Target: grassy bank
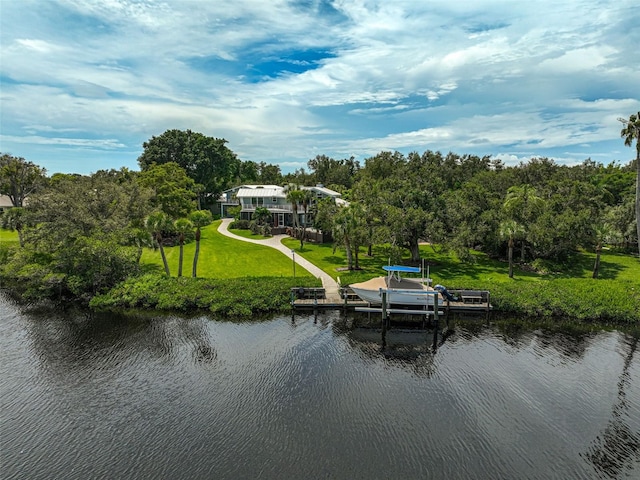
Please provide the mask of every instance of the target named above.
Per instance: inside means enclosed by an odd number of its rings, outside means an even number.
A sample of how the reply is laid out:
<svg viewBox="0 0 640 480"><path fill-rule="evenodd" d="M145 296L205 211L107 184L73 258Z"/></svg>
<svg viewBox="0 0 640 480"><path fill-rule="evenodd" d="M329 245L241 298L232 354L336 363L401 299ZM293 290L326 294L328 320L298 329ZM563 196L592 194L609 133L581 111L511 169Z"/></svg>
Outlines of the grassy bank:
<svg viewBox="0 0 640 480"><path fill-rule="evenodd" d="M122 283L106 294L94 297L90 303L90 307L100 310L107 309L129 309L134 308L178 311L207 310L216 315L231 317L250 317L261 314L285 311L289 309L290 289L299 286L316 287L321 285L320 281L312 277L307 277L303 279L290 277L251 277L230 279L176 278L152 274L148 274L140 277L132 278Z"/></svg>
<svg viewBox="0 0 640 480"><path fill-rule="evenodd" d="M578 253L560 272L539 273L532 270L516 268L514 279L508 278L508 263L492 259L479 252L473 252L474 263L462 263L452 254L444 253L428 245L422 245L420 254L427 262L434 284L441 284L451 289L481 289L491 291L491 300L495 310L523 316L544 317L567 317L587 321L620 322L640 322L640 261L634 256L605 251L602 255L599 279L595 280L591 278L595 254L587 252ZM283 243L324 270L344 286L384 274L381 267L389 262L382 247L374 247L373 256L360 255L360 271L345 271L346 257L343 249L334 251L330 244L306 244L302 250L295 239L286 239Z"/></svg>
<svg viewBox="0 0 640 480"><path fill-rule="evenodd" d="M292 261L280 252L270 247L235 240L221 234L217 231L220 221L216 221L202 230L200 253L198 264L198 277L205 278L237 278L250 276L255 277L288 277L293 275ZM147 271L164 272L159 251L145 248L141 261ZM183 276L191 276L193 258L195 250L195 241L184 246ZM179 259L179 247L167 247L165 251L172 276L177 276ZM301 267L297 267L295 276L313 278L311 274Z"/></svg>
<svg viewBox="0 0 640 480"><path fill-rule="evenodd" d="M164 277L159 251L144 250L141 262L148 275L125 282L106 295L96 298L91 304L96 308L153 308L174 310L207 309L218 314L246 315L250 312L270 312L288 308L289 289L294 286L320 286L319 282L301 267L296 269L297 278L293 280L291 260L272 248L238 241L217 233L218 221L203 230L197 280L190 278L195 243L186 245L182 279L175 278L178 265L179 247L166 248L172 279ZM424 244L421 248L421 256L427 261L434 284L440 283L451 289L482 289L491 291L491 300L495 310L516 315L542 318L565 317L581 321L594 321L618 323L640 323L640 261L634 256L605 251L601 258L600 279L594 280L591 276L595 255L589 252L580 252L561 271L541 273L528 269L515 268L515 279L508 278L508 265L478 252L473 253L474 263L462 263L454 256ZM371 257L360 254L360 271L346 271L346 257L342 248L334 251L330 244L307 244L301 250L296 239L285 239L283 243L345 285L368 279L383 274L381 267L388 263L384 248L376 246ZM0 250L18 246L17 233L4 230L0 232Z"/></svg>

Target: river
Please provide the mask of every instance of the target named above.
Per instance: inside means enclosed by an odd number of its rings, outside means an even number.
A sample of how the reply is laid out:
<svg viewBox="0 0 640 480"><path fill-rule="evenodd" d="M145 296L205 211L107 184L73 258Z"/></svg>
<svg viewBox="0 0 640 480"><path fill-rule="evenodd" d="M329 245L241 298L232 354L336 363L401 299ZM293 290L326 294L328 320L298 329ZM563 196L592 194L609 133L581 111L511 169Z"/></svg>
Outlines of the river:
<svg viewBox="0 0 640 480"><path fill-rule="evenodd" d="M511 332L481 321L456 323L448 335L433 339L433 331L390 330L383 340L381 331L357 327L339 312L277 317L265 321L245 322L221 321L206 317L94 315L21 307L0 293L1 478L6 479L475 479L543 479L640 478L640 361L636 338L615 330L578 334L516 328Z"/></svg>

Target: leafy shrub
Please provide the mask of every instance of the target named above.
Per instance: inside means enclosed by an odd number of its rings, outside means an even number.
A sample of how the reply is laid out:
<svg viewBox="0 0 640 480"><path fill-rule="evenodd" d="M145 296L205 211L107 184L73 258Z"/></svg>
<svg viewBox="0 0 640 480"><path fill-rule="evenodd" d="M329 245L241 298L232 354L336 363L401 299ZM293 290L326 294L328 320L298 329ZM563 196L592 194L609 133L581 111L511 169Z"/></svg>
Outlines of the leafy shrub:
<svg viewBox="0 0 640 480"><path fill-rule="evenodd" d="M313 278L296 279L287 277L255 277L219 280L206 278L170 277L154 274L147 274L134 278L130 278L121 283L105 294L94 297L89 304L94 309L144 308L181 311L205 309L217 315L228 317L247 317L259 314L282 311L289 308L290 288L301 286L309 287L320 286L321 282Z"/></svg>
<svg viewBox="0 0 640 480"><path fill-rule="evenodd" d="M250 222L247 220L236 220L232 222L231 222L229 226L229 228L234 229L250 230Z"/></svg>
<svg viewBox="0 0 640 480"><path fill-rule="evenodd" d="M261 225L254 221L251 221L250 224L250 229L252 233L252 234L257 235L261 233Z"/></svg>

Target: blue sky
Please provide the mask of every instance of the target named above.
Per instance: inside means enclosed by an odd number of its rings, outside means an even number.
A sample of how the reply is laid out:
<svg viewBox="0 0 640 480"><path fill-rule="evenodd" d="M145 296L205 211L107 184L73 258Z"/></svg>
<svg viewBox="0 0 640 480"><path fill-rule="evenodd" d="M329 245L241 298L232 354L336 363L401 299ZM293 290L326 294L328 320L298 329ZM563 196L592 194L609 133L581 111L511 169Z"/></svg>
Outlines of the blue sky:
<svg viewBox="0 0 640 480"><path fill-rule="evenodd" d="M48 172L85 173L124 166L135 170L144 141L169 129L188 129L228 140L228 145L241 159L280 164L284 173L302 167L317 154L362 160L383 150L452 152L495 156L512 165L538 155L554 158L558 163L575 164L589 158L602 163L631 161L635 152L622 144L618 119L640 111L640 13L636 0L599 1L439 0L235 0L231 1L35 0L0 0L0 151L22 157L46 168Z"/></svg>

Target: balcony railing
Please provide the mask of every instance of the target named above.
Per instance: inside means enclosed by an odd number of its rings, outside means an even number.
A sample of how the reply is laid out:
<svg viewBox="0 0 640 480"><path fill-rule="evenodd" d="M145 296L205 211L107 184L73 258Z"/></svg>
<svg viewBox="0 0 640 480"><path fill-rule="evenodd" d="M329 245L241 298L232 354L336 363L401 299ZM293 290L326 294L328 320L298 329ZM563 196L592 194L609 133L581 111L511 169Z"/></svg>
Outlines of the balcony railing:
<svg viewBox="0 0 640 480"><path fill-rule="evenodd" d="M246 204L242 203L242 211L247 212L251 212L255 210L260 207L265 208L271 211L286 212L292 212L292 205L283 204L267 203L261 205L255 204ZM298 212L300 213L302 212L299 207Z"/></svg>

